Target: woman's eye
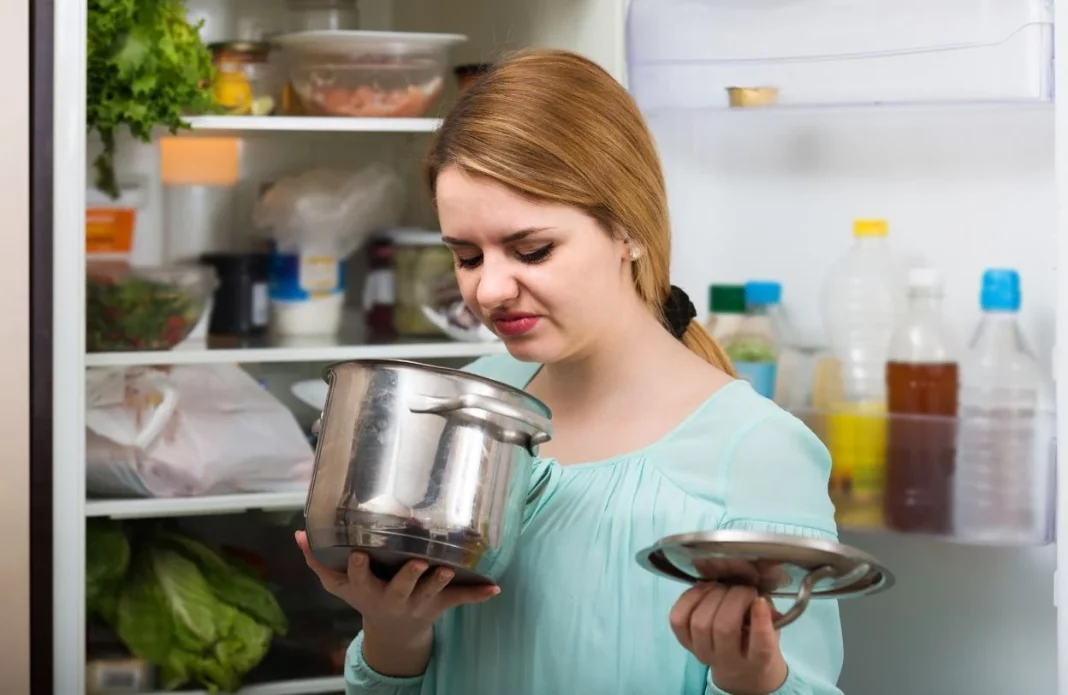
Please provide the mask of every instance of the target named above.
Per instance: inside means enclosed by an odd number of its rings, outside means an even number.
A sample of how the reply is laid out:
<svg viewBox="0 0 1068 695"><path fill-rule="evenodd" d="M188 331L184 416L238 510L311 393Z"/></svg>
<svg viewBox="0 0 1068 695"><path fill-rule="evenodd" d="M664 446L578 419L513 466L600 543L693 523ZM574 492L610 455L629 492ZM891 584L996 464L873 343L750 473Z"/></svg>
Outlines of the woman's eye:
<svg viewBox="0 0 1068 695"><path fill-rule="evenodd" d="M455 260L458 268L469 269L476 268L481 263L482 257L480 253L480 255L468 257L456 256Z"/></svg>
<svg viewBox="0 0 1068 695"><path fill-rule="evenodd" d="M542 262L548 259L553 249L553 243L549 243L529 253L516 252L519 259L525 263L534 264Z"/></svg>

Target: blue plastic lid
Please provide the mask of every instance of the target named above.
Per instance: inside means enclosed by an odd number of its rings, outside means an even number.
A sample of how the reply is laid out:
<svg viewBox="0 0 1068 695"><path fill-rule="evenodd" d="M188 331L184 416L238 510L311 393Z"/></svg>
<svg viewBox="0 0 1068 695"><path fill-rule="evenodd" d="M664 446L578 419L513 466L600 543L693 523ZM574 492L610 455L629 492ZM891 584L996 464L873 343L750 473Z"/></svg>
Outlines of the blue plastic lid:
<svg viewBox="0 0 1068 695"><path fill-rule="evenodd" d="M763 305L776 304L780 303L782 290L780 283L768 281L751 281L746 283L745 288L746 303L754 305Z"/></svg>
<svg viewBox="0 0 1068 695"><path fill-rule="evenodd" d="M981 307L983 311L1018 311L1021 303L1020 279L1017 271L1009 269L987 269L982 276Z"/></svg>

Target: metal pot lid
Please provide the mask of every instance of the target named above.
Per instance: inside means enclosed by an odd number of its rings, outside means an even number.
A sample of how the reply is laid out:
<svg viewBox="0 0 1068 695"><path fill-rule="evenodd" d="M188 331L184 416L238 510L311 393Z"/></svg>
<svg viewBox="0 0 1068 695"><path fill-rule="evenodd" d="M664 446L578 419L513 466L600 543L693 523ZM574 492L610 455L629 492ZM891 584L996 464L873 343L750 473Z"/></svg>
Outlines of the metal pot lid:
<svg viewBox="0 0 1068 695"><path fill-rule="evenodd" d="M835 599L857 597L884 591L894 585L893 575L873 557L853 547L830 541L785 534L729 530L670 535L638 553L637 560L642 567L656 574L690 584L706 581L754 586L763 594L775 597L798 597L807 579L812 598Z"/></svg>

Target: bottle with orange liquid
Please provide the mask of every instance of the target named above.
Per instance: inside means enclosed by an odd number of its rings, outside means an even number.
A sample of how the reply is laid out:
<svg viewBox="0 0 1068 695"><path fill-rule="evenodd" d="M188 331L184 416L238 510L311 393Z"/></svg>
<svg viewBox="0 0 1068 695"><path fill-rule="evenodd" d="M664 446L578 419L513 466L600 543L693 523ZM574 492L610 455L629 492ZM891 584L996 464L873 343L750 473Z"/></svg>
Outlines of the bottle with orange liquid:
<svg viewBox="0 0 1068 695"><path fill-rule="evenodd" d="M956 456L956 419L958 404L958 345L942 316L943 284L938 272L927 268L917 268L909 272L908 310L893 334L886 374L889 417L888 448L884 511L887 526L903 532L942 534L950 530L953 468Z"/></svg>

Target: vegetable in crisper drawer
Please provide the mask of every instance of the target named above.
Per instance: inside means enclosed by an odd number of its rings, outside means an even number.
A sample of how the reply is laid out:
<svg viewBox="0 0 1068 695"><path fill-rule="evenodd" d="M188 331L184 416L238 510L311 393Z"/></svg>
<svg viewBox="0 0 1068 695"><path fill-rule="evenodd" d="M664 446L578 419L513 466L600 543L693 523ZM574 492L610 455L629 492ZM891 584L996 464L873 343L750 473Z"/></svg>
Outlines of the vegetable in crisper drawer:
<svg viewBox="0 0 1068 695"><path fill-rule="evenodd" d="M92 520L87 527L87 596L96 598L87 607L115 629L126 648L135 656L156 666L160 687L170 690L190 684L214 691L238 691L246 675L263 660L275 635L284 635L288 628L287 620L271 591L243 566L190 537L153 526L123 526L111 520ZM112 599L102 604L99 598L109 591Z"/></svg>

